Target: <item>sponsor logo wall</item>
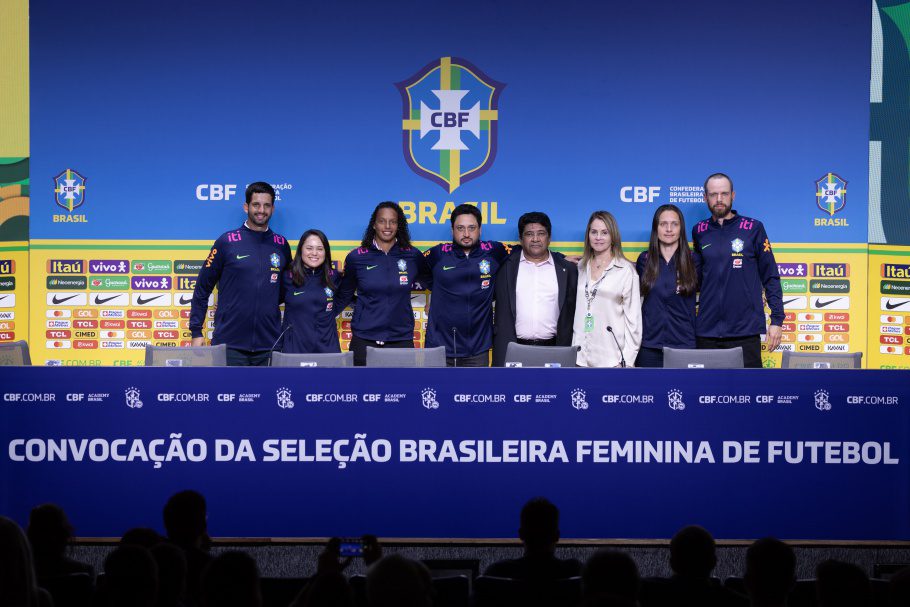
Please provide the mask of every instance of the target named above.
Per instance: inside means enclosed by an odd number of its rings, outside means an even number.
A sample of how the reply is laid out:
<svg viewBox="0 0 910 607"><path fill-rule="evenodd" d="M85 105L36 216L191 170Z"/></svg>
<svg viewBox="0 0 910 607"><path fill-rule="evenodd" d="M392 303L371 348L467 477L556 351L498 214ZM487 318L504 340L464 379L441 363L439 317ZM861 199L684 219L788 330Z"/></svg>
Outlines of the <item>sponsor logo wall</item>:
<svg viewBox="0 0 910 607"><path fill-rule="evenodd" d="M869 300L868 323L868 339L867 352L869 368L895 369L910 369L910 247L890 245L869 245L869 262L868 284Z"/></svg>

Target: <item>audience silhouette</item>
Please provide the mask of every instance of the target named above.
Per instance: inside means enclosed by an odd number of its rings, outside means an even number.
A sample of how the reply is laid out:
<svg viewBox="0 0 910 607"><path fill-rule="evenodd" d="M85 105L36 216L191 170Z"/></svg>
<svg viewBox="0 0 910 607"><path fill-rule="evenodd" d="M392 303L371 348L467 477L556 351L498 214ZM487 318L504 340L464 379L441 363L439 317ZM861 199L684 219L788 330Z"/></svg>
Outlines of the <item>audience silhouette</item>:
<svg viewBox="0 0 910 607"><path fill-rule="evenodd" d="M889 583L870 579L857 565L830 559L817 564L815 580L796 581L796 555L788 544L773 538L758 539L746 549L744 577L727 579L724 585L711 576L717 564L716 541L706 529L693 525L680 529L670 541L671 578L640 578L636 562L625 552L608 548L594 553L582 567L576 559L558 559L555 551L560 538L558 507L541 496L528 501L521 510L519 533L525 555L489 565L484 576L475 579L472 597L467 578L433 578L424 564L399 554L384 555L377 537L368 535L360 539L367 576L345 577L352 558L341 555L342 540L331 538L317 559L315 576L283 583L281 579L261 579L256 562L248 553L231 550L210 557L206 501L197 491L176 492L166 503L163 514L167 538L148 528L131 528L104 560L103 573L94 581L92 567L65 555L74 530L62 508L53 504L43 504L31 510L27 534L13 521L0 515L0 607L469 607L538 607L766 607L910 607L910 567L895 574Z"/></svg>

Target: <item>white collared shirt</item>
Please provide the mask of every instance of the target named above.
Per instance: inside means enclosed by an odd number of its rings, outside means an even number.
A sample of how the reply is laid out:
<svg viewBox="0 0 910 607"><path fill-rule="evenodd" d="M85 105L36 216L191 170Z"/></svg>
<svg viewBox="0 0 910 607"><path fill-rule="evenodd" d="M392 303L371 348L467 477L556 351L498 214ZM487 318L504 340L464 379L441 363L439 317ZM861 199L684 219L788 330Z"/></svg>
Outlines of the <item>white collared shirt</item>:
<svg viewBox="0 0 910 607"><path fill-rule="evenodd" d="M523 250L520 255L516 287L516 312L515 327L517 337L523 339L546 340L556 336L559 313L558 284L555 265L551 253L543 262L533 262L526 259Z"/></svg>
<svg viewBox="0 0 910 607"><path fill-rule="evenodd" d="M592 367L614 367L621 363L619 345L627 367L633 366L641 344L642 330L641 302L638 276L633 264L625 259L614 258L598 281L591 280L588 265L579 267L579 274L574 324L573 344L581 347L576 361L579 366ZM591 331L584 331L587 312L593 316L593 327ZM616 339L606 330L607 325L611 327Z"/></svg>

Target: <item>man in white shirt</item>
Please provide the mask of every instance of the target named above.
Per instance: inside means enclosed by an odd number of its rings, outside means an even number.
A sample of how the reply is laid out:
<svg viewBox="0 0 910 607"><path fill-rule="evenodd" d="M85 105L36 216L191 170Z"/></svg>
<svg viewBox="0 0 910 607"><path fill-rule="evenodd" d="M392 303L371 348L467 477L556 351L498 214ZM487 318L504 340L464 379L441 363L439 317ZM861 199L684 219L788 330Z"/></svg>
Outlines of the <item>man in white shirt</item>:
<svg viewBox="0 0 910 607"><path fill-rule="evenodd" d="M519 223L520 251L516 248L500 270L496 284L496 309L494 331L493 366L504 366L507 345L511 342L532 345L551 345L570 346L572 341L578 273L576 265L565 260L561 254L553 254L549 249L551 234L551 221L545 213L531 212L521 216Z"/></svg>

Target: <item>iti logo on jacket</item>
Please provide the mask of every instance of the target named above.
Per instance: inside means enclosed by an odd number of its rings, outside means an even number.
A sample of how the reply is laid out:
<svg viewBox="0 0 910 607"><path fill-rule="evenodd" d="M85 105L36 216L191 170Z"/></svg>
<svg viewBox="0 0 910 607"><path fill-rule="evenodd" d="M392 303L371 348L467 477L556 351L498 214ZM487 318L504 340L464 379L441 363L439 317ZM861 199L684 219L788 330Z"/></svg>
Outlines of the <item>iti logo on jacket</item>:
<svg viewBox="0 0 910 607"><path fill-rule="evenodd" d="M85 187L86 179L80 174L74 170L70 169L66 169L54 178L55 186L55 198L56 204L70 212L84 203L85 195Z"/></svg>
<svg viewBox="0 0 910 607"><path fill-rule="evenodd" d="M815 181L816 187L817 206L826 213L832 216L837 212L843 209L846 203L846 190L847 182L836 174L832 173L827 174Z"/></svg>
<svg viewBox="0 0 910 607"><path fill-rule="evenodd" d="M438 184L451 193L464 183L480 176L490 168L495 158L497 149L498 100L505 84L493 80L468 61L455 57L443 57L428 64L410 78L396 84L403 101L403 152L409 167L419 175Z"/></svg>

